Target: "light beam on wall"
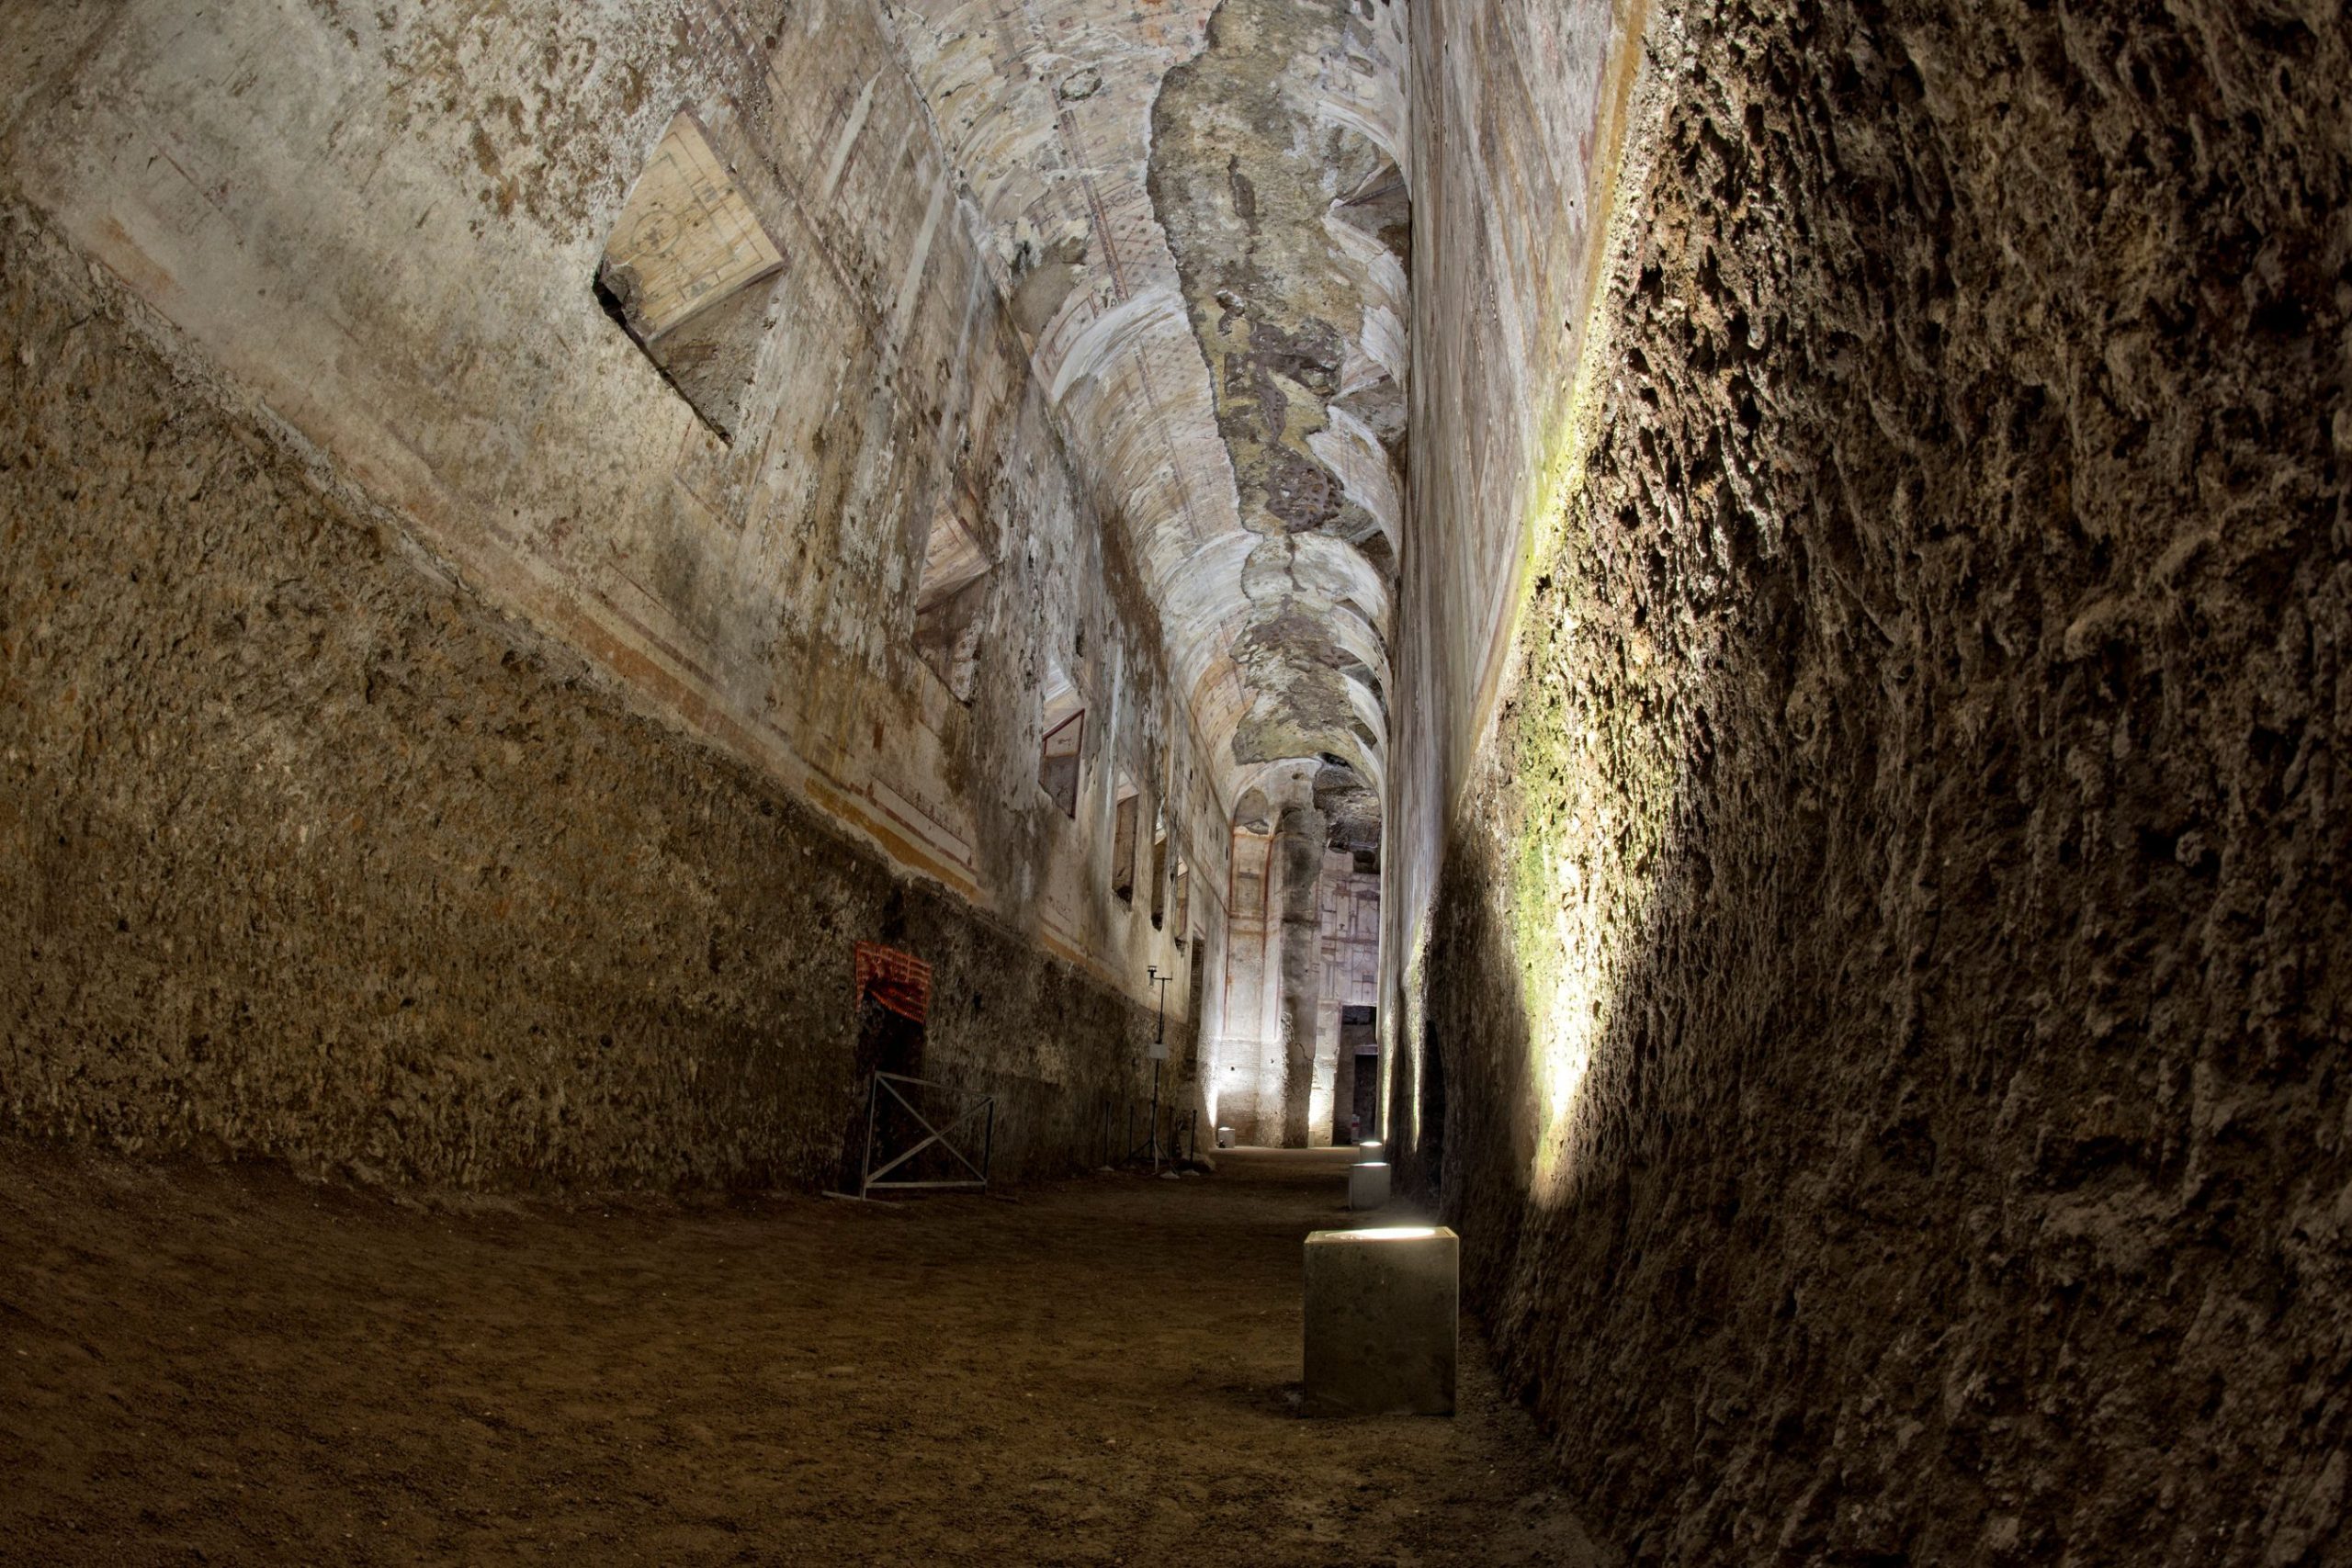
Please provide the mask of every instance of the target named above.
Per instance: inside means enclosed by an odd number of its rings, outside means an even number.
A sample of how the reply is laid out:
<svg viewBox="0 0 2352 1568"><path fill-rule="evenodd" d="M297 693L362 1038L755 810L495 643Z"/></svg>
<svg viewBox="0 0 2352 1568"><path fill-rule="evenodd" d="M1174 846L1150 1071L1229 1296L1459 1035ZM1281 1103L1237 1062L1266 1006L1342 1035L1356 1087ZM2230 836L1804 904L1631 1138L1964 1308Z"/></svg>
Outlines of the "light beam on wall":
<svg viewBox="0 0 2352 1568"><path fill-rule="evenodd" d="M1541 1111L1528 1172L1532 1197L1547 1208L1565 1198L1574 1175L1577 1129L1595 1055L1611 1024L1617 989L1611 959L1639 948L1625 937L1646 925L1654 897L1652 868L1658 865L1679 784L1673 763L1657 756L1626 715L1599 713L1569 691L1523 721L1520 744L1545 750L1557 777L1577 781L1561 816L1521 847L1511 871L1510 921L1517 938L1535 1103ZM1553 581L1578 581L1577 573L1559 568L1577 496L1583 491L1615 340L1609 287L1589 288L1576 376L1545 435L1523 534L1522 569L1504 646L1525 645L1536 562ZM1618 659L1645 669L1653 649L1638 633L1623 645L1584 632L1589 647L1568 662L1600 668ZM1623 273L1645 220L1611 206L1604 251L1607 270ZM1583 630L1571 595L1546 604L1555 637L1573 644Z"/></svg>

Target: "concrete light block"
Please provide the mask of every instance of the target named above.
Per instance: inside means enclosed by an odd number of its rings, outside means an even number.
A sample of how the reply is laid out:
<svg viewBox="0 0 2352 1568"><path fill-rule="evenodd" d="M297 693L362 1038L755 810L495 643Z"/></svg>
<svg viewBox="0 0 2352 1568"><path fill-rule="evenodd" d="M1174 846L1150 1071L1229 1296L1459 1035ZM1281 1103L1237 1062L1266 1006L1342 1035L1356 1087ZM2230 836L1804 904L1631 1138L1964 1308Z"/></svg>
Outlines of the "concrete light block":
<svg viewBox="0 0 2352 1568"><path fill-rule="evenodd" d="M1350 1168L1348 1187L1349 1207L1352 1210L1376 1209L1389 1201L1391 1190L1390 1168L1385 1162L1371 1161L1355 1164Z"/></svg>
<svg viewBox="0 0 2352 1568"><path fill-rule="evenodd" d="M1356 1145L1356 1163L1378 1162L1385 1159L1384 1145L1380 1141L1366 1140Z"/></svg>
<svg viewBox="0 0 2352 1568"><path fill-rule="evenodd" d="M1447 1227L1411 1226L1312 1232L1305 1243L1305 1410L1317 1416L1452 1415L1455 1407L1459 1238Z"/></svg>
<svg viewBox="0 0 2352 1568"><path fill-rule="evenodd" d="M1234 1146L1234 1131L1231 1126L1221 1125L1216 1128L1216 1146L1222 1148L1229 1148Z"/></svg>

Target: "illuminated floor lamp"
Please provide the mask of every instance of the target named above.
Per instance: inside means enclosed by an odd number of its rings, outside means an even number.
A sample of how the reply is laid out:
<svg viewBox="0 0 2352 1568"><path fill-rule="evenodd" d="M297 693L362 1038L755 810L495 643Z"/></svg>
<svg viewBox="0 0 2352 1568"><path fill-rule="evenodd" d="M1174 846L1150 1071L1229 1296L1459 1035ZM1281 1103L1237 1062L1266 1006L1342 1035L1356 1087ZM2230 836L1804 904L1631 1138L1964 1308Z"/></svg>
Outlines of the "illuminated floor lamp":
<svg viewBox="0 0 2352 1568"><path fill-rule="evenodd" d="M1304 1266L1304 1409L1311 1416L1453 1415L1455 1410L1458 1325L1458 1238L1442 1225L1316 1231L1306 1238Z"/></svg>

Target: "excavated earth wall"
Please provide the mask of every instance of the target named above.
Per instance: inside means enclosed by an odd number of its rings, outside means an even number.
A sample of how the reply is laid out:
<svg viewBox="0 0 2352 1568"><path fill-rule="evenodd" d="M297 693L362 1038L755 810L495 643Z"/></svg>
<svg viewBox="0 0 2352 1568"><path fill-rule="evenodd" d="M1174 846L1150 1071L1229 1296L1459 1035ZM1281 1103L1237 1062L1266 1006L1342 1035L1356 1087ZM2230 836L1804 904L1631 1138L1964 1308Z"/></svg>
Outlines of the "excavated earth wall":
<svg viewBox="0 0 2352 1568"><path fill-rule="evenodd" d="M278 1158L310 1173L472 1185L832 1185L865 1100L849 944L878 934L935 964L925 1069L959 1088L998 1094L997 1174L1058 1172L1098 1160L1103 1101L1140 1095L1144 1010L932 884L910 881L767 777L639 713L622 686L456 584L392 520L342 492L137 304L18 212L0 235L0 1128L136 1149Z"/></svg>
<svg viewBox="0 0 2352 1568"><path fill-rule="evenodd" d="M1422 969L1450 1117L1436 1175L1464 1231L1467 1285L1599 1526L1644 1562L2318 1562L2340 1558L2352 1428L2352 1084L2346 735L2352 727L2352 522L2344 502L2352 440L2352 56L2338 6L2264 0L2181 0L2168 6L1739 1L1674 7L1647 34L1657 122L1620 202L1633 243L1607 288L1578 484L1543 543L1498 720L1453 813Z"/></svg>

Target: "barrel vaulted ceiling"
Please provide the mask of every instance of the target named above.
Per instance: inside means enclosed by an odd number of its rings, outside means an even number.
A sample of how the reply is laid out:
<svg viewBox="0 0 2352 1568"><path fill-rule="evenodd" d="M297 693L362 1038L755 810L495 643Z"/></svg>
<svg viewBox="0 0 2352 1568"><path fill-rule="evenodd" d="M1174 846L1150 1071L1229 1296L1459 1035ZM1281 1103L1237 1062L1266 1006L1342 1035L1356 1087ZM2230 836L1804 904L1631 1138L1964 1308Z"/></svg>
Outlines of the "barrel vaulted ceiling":
<svg viewBox="0 0 2352 1568"><path fill-rule="evenodd" d="M1228 803L1291 759L1342 759L1364 787L1318 794L1352 804L1352 835L1374 834L1385 737L1386 654L1403 480L1408 222L1403 0L888 0L909 65L983 221L995 276L1079 457L1130 543L1163 621L1176 673L1217 761Z"/></svg>

